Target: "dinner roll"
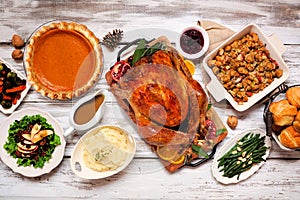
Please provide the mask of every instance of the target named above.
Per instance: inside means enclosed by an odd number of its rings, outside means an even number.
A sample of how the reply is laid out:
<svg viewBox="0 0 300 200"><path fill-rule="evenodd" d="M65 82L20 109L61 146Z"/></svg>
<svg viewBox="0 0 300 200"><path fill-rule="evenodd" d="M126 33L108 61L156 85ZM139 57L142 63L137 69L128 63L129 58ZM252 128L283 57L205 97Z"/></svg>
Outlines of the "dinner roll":
<svg viewBox="0 0 300 200"><path fill-rule="evenodd" d="M296 131L293 127L294 126L290 126L288 127L282 131L281 132L279 136L278 136L280 143L287 147L290 148L294 149L295 148L300 148L300 133Z"/></svg>
<svg viewBox="0 0 300 200"><path fill-rule="evenodd" d="M290 103L291 104L297 107L298 108L300 108L300 87L291 87L293 88L289 88L286 93L286 97Z"/></svg>
<svg viewBox="0 0 300 200"><path fill-rule="evenodd" d="M270 112L274 115L272 115L274 123L275 124L279 126L283 126L290 125L293 123L295 115L297 114L297 107L293 105L290 105L289 101L287 100L279 100L281 101L271 103L269 108Z"/></svg>
<svg viewBox="0 0 300 200"><path fill-rule="evenodd" d="M293 125L293 126L296 131L300 132L300 110L299 110L294 120Z"/></svg>

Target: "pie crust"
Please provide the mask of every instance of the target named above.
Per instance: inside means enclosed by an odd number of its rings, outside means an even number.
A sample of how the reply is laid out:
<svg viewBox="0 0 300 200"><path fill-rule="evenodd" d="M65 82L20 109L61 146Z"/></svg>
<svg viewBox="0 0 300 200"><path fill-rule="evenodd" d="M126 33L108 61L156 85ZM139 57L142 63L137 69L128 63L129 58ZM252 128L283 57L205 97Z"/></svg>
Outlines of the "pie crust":
<svg viewBox="0 0 300 200"><path fill-rule="evenodd" d="M53 99L67 100L82 95L96 83L103 69L103 55L99 39L84 25L73 22L53 22L40 28L31 36L26 48L24 63L27 73L28 79L34 88L43 95Z"/></svg>

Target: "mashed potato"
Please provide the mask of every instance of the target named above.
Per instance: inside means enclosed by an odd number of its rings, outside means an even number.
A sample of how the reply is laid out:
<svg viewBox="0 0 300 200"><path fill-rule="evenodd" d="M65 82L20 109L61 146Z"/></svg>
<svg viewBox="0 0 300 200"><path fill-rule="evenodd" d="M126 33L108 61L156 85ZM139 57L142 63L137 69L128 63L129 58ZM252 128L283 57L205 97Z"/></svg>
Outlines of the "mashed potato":
<svg viewBox="0 0 300 200"><path fill-rule="evenodd" d="M84 148L83 158L85 165L89 168L93 170L102 172L104 171L113 170L119 167L123 164L126 159L129 152L129 143L127 134L121 130L115 127L104 127L91 134L83 140Z"/></svg>

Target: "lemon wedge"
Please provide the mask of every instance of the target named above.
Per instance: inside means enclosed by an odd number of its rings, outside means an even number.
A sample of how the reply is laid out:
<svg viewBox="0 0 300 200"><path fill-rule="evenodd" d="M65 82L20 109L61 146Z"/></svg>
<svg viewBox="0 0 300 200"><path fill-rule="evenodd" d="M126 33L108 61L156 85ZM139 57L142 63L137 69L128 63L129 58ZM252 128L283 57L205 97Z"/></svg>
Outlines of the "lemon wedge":
<svg viewBox="0 0 300 200"><path fill-rule="evenodd" d="M172 161L172 164L180 164L184 162L185 158L185 156L183 155L181 156L177 159L174 161Z"/></svg>

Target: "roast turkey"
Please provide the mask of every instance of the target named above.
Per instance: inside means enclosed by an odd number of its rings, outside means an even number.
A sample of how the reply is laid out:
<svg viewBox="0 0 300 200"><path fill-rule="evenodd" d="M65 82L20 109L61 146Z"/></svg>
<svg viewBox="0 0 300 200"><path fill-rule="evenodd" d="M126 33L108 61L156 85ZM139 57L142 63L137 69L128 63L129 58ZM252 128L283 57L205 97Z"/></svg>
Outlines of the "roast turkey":
<svg viewBox="0 0 300 200"><path fill-rule="evenodd" d="M172 149L178 157L185 155L193 142L195 135L204 134L206 126L206 112L208 104L208 99L205 92L197 81L193 79L188 69L185 64L182 56L171 45L166 37L161 37L146 46L149 48L154 45L160 43L164 44L162 49L155 49L153 53L144 55L134 62L132 56L120 62L117 62L106 74L106 79L111 88L111 90L117 99L120 105L127 113L136 125L139 133L146 142L153 147L168 146L177 147Z"/></svg>

